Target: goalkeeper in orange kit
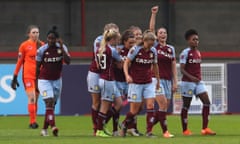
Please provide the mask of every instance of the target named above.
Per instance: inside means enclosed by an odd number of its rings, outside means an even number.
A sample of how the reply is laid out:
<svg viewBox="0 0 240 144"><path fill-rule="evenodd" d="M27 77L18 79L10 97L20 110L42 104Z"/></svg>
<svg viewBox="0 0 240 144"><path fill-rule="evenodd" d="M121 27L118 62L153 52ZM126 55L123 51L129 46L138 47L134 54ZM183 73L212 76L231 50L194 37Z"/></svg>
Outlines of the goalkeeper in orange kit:
<svg viewBox="0 0 240 144"><path fill-rule="evenodd" d="M38 128L38 125L36 121L37 109L37 105L38 95L36 83L36 60L35 60L37 49L44 44L43 42L39 40L39 29L38 27L34 25L30 25L28 28L27 32L28 38L26 41L22 42L19 48L18 54L18 58L15 69L13 79L11 83L11 87L15 90L19 85L17 78L19 72L21 68L23 69L22 78L27 96L28 96L28 110L30 118L29 127L30 128L34 129Z"/></svg>

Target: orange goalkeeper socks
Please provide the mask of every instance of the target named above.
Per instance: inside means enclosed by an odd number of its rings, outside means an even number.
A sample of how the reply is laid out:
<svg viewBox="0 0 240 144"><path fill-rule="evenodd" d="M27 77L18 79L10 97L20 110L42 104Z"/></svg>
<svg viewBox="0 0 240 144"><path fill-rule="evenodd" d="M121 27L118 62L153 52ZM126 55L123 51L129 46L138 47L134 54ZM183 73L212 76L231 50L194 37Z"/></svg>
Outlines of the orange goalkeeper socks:
<svg viewBox="0 0 240 144"><path fill-rule="evenodd" d="M34 104L28 104L28 109L30 120L30 124L37 122L36 121L36 105Z"/></svg>

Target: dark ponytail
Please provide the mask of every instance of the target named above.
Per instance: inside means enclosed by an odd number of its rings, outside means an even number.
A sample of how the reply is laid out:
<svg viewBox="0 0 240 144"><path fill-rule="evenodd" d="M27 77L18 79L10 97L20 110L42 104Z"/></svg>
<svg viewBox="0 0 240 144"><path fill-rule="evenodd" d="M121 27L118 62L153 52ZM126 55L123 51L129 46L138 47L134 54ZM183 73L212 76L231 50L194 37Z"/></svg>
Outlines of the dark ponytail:
<svg viewBox="0 0 240 144"><path fill-rule="evenodd" d="M59 38L60 37L58 32L57 31L57 26L54 25L51 30L48 31L47 36L50 34L54 34L56 38Z"/></svg>

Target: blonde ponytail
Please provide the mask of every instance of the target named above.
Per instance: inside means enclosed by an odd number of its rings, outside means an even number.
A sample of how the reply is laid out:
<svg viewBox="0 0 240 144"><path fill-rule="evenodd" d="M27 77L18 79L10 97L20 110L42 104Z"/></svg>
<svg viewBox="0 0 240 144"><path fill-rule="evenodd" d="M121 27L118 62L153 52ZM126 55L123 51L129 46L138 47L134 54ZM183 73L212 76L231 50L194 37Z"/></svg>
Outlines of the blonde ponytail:
<svg viewBox="0 0 240 144"><path fill-rule="evenodd" d="M107 41L108 43L111 39L120 37L119 31L118 33L117 31L113 29L108 29L110 30L106 30L103 34L103 38L100 44L99 50L98 50L100 55L101 55L105 52L106 48Z"/></svg>

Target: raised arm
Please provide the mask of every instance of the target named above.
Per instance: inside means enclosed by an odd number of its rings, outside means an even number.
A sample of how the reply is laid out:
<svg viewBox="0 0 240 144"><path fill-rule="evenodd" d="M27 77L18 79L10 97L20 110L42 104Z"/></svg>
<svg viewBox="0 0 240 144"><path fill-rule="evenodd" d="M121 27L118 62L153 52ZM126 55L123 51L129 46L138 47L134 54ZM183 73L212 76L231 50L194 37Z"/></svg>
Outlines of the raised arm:
<svg viewBox="0 0 240 144"><path fill-rule="evenodd" d="M67 46L63 44L63 40L60 38L58 38L57 41L60 45L61 49L62 47L63 55L63 59L64 63L68 64L69 65L71 61L71 58L69 53L68 52Z"/></svg>
<svg viewBox="0 0 240 144"><path fill-rule="evenodd" d="M155 32L156 16L159 8L158 6L155 6L151 8L151 16L149 24L149 29L153 32Z"/></svg>

